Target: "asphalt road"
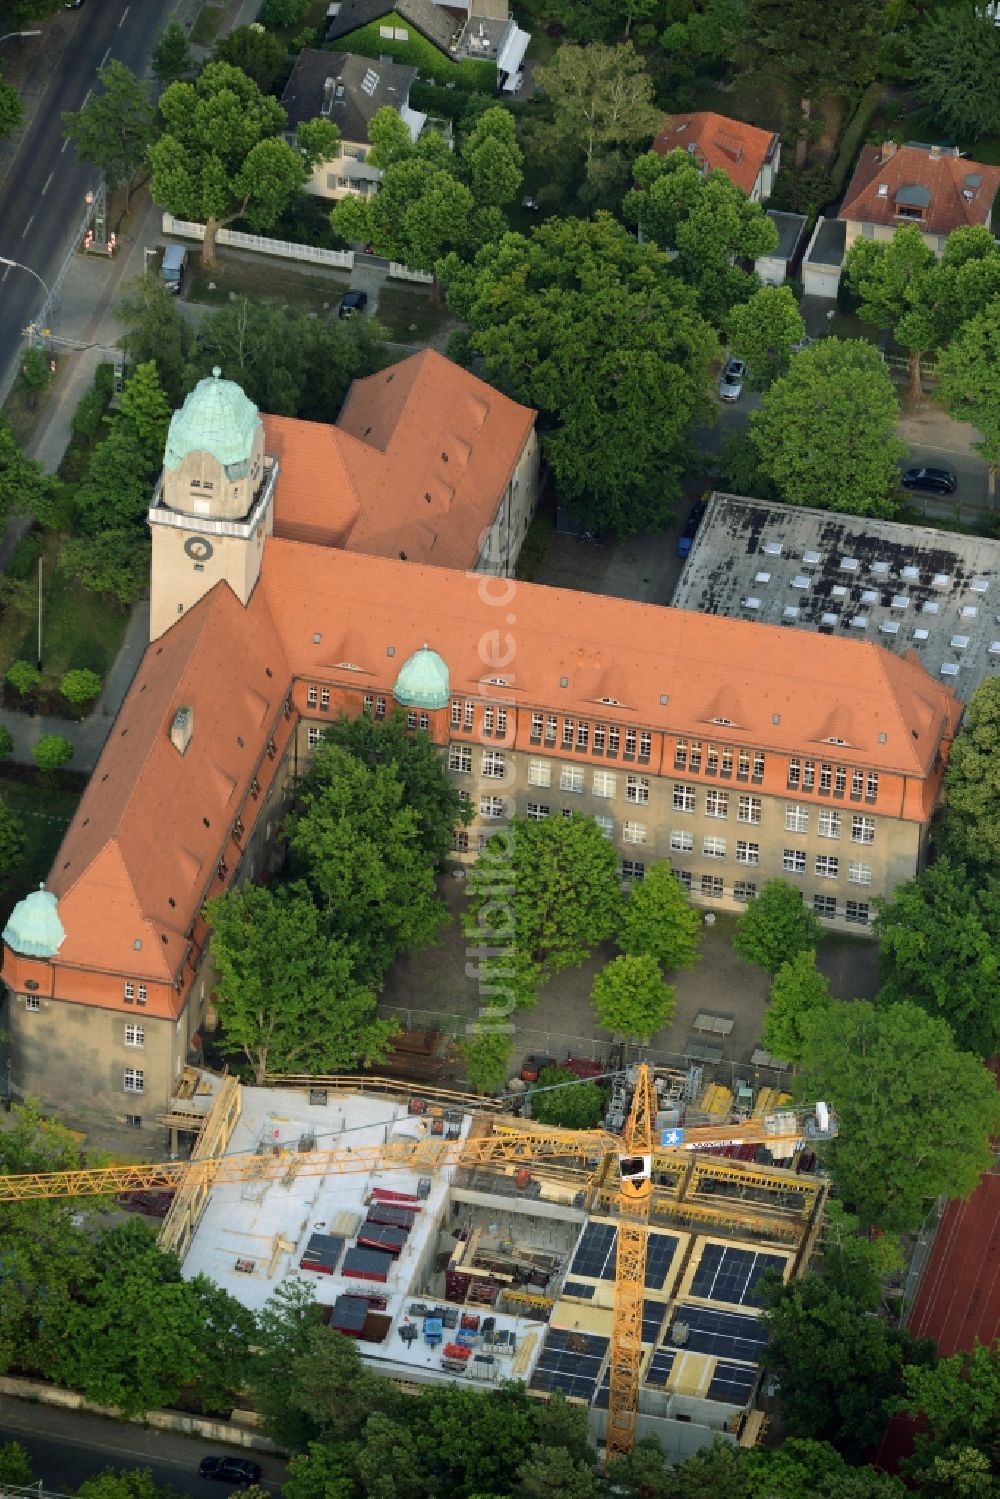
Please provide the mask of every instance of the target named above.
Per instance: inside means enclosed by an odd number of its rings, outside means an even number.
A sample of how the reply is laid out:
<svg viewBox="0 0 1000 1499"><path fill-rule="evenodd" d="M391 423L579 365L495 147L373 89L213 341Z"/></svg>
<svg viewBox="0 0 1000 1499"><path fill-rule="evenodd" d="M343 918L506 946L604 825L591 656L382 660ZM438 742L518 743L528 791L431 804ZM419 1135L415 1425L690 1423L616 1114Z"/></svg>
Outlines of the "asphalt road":
<svg viewBox="0 0 1000 1499"><path fill-rule="evenodd" d="M149 1468L157 1485L170 1485L178 1494L197 1499L227 1499L235 1492L226 1485L198 1478L198 1464L203 1456L229 1451L260 1461L264 1470L264 1484L277 1496L286 1473L284 1461L240 1448L229 1448L192 1438L150 1430L139 1425L120 1423L86 1413L45 1406L0 1396L0 1444L17 1440L31 1456L36 1476L50 1493L71 1493L88 1478L107 1469Z"/></svg>
<svg viewBox="0 0 1000 1499"><path fill-rule="evenodd" d="M74 32L58 63L58 69L0 192L0 255L28 265L51 287L85 209L85 194L96 186L100 176L96 168L81 164L62 134L61 112L80 110L89 92L99 87L96 71L110 59L119 60L141 75L164 21L163 6L148 0L95 0L70 14ZM23 328L39 313L45 296L35 277L23 271L0 266L0 372L6 369L19 350Z"/></svg>

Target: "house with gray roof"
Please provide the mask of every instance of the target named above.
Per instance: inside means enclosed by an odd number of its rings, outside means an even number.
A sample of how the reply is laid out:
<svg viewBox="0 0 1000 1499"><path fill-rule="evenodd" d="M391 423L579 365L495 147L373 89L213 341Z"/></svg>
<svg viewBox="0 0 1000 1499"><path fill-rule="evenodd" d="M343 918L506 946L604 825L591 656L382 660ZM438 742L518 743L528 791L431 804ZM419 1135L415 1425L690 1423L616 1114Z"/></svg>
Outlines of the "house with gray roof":
<svg viewBox="0 0 1000 1499"><path fill-rule="evenodd" d="M513 94L519 91L522 66L531 35L520 29L510 15L508 0L450 0L447 6L432 0L342 0L331 8L326 34L326 43L348 42L352 34L377 22L387 56L410 40L410 30L439 50L448 61L477 60L496 63L498 91Z"/></svg>

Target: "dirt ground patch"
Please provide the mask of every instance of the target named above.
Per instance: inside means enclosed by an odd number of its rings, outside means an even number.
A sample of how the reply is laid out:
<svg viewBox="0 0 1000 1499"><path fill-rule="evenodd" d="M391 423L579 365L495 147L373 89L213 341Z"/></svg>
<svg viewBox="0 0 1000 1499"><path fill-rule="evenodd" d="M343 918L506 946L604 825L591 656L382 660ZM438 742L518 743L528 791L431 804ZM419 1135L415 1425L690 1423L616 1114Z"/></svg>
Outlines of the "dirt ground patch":
<svg viewBox="0 0 1000 1499"><path fill-rule="evenodd" d="M199 250L190 250L192 272L186 296L188 301L209 305L224 305L234 297L246 297L255 301L271 301L283 306L319 314L335 309L343 293L350 286L350 273L345 269L322 267L295 267L287 261L258 255L240 255L228 247L220 247L216 264L209 269L203 266Z"/></svg>

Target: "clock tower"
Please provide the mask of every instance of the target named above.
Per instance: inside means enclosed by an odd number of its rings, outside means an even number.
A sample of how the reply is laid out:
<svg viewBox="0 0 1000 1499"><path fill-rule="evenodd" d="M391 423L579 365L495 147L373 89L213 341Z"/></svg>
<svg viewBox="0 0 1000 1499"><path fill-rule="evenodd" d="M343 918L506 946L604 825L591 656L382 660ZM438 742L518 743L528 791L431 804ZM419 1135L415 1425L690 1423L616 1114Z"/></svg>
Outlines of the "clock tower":
<svg viewBox="0 0 1000 1499"><path fill-rule="evenodd" d="M172 418L165 447L164 466L148 515L152 536L150 639L158 638L219 581L225 581L245 606L259 576L265 539L273 530L273 497L278 468L277 461L264 455L264 428L257 409L237 384L223 379L217 366L211 377L201 380Z"/></svg>

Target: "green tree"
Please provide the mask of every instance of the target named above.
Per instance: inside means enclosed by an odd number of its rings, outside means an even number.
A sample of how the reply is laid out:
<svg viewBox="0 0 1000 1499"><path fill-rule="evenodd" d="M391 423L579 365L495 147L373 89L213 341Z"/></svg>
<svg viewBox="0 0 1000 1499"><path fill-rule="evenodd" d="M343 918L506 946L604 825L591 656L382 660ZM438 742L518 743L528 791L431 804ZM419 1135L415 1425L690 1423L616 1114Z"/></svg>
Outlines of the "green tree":
<svg viewBox="0 0 1000 1499"><path fill-rule="evenodd" d="M297 1363L307 1350L311 1333L320 1327L321 1310L314 1298L314 1284L295 1280L287 1280L279 1284L258 1313L252 1355L247 1361L246 1380L267 1433L283 1446L294 1452L302 1452L319 1434L321 1427L294 1403Z"/></svg>
<svg viewBox="0 0 1000 1499"><path fill-rule="evenodd" d="M20 384L27 394L30 409L36 409L38 396L50 386L52 379L49 357L41 348L32 346L27 349L22 358L18 379Z"/></svg>
<svg viewBox="0 0 1000 1499"><path fill-rule="evenodd" d="M172 1499L172 1491L168 1488L159 1488L154 1481L150 1469L121 1469L109 1467L85 1480L77 1490L77 1499Z"/></svg>
<svg viewBox="0 0 1000 1499"><path fill-rule="evenodd" d="M952 745L944 778L944 814L937 829L937 840L942 850L956 861L986 873L1000 873L1000 830L995 813L1000 797L1000 680L987 678L975 688L964 712L961 730Z"/></svg>
<svg viewBox="0 0 1000 1499"><path fill-rule="evenodd" d="M9 808L4 800L0 799L0 881L6 881L23 862L26 849L26 837L23 823Z"/></svg>
<svg viewBox="0 0 1000 1499"><path fill-rule="evenodd" d="M792 348L805 337L805 325L790 286L761 286L748 300L733 307L728 315L727 328L729 343L733 353L747 362L749 382L753 389L765 390L788 369Z"/></svg>
<svg viewBox="0 0 1000 1499"><path fill-rule="evenodd" d="M991 500L995 493L997 472L1000 467L1000 296L992 301L987 309L964 324L950 345L942 351L937 362L939 378L937 398L955 418L973 423L982 437L971 445L984 457L988 467L988 486Z"/></svg>
<svg viewBox="0 0 1000 1499"><path fill-rule="evenodd" d="M676 1007L676 991L663 980L657 960L648 954L634 956L622 955L613 959L596 975L590 996L600 1024L605 1029L648 1044L654 1034L670 1022Z"/></svg>
<svg viewBox="0 0 1000 1499"><path fill-rule="evenodd" d="M144 163L155 136L155 110L149 85L118 60L112 60L97 72L102 91L92 96L78 112L67 112L62 115L65 136L73 142L80 159L97 167L103 174L109 191L125 185L127 213L129 205L131 188L137 172Z"/></svg>
<svg viewBox="0 0 1000 1499"><path fill-rule="evenodd" d="M823 1248L823 1272L826 1283L843 1295L871 1308L878 1307L886 1281L904 1268L905 1261L899 1236L886 1233L865 1234L858 1216L848 1212L837 1199L831 1198L827 1203L824 1219Z"/></svg>
<svg viewBox="0 0 1000 1499"><path fill-rule="evenodd" d="M846 280L859 298L858 312L863 319L881 329L893 329L897 340L909 349L910 398L922 398L922 357L937 345L937 332L933 311L936 257L926 244L918 225L908 224L898 228L890 242L859 239L850 247L845 263Z"/></svg>
<svg viewBox="0 0 1000 1499"><path fill-rule="evenodd" d="M667 861L659 861L647 867L644 879L635 885L625 904L617 944L624 953L632 955L649 955L666 969L692 968L697 961L701 935L701 919Z"/></svg>
<svg viewBox="0 0 1000 1499"><path fill-rule="evenodd" d="M762 1043L771 1055L795 1065L801 1060L803 1042L802 1023L805 1017L830 1002L829 985L824 975L816 968L816 950L802 948L778 967L772 982L769 1005L764 1017L762 1028Z"/></svg>
<svg viewBox="0 0 1000 1499"><path fill-rule="evenodd" d="M121 342L129 365L136 366L152 361L156 364L161 384L171 408L179 408L187 392L185 369L193 337L191 327L180 311L177 298L173 296L155 273L149 273L126 284L125 293L118 305L116 314L125 329Z"/></svg>
<svg viewBox="0 0 1000 1499"><path fill-rule="evenodd" d="M467 935L481 939L483 958L493 957L505 965L493 974L499 980L513 965L514 954L519 952L549 975L583 963L595 946L613 937L621 910L616 851L592 820L575 813L571 818L553 818L538 822L514 817L502 835L493 838L468 873L469 906L464 925Z"/></svg>
<svg viewBox="0 0 1000 1499"><path fill-rule="evenodd" d="M376 995L355 978L355 955L347 944L325 930L323 920L307 891L301 886L270 888L245 884L209 902L205 914L212 932L212 954L221 1019L227 1044L243 1053L253 1070L253 1081L261 1086L270 1072L335 1072L383 1060L394 1025L375 1019Z"/></svg>
<svg viewBox="0 0 1000 1499"><path fill-rule="evenodd" d="M837 5L817 9L804 0L748 0L738 58L749 72L766 76L797 108L800 119L795 162L800 169L805 162L814 103L828 95L838 93L852 95L873 76L880 37L886 25L883 0L842 0Z"/></svg>
<svg viewBox="0 0 1000 1499"><path fill-rule="evenodd" d="M993 1078L978 1059L956 1049L948 1024L908 1002L880 1008L863 1001L828 1006L806 1017L799 1089L803 1097L825 1099L835 1108L840 1135L824 1149L844 1201L867 1223L892 1231L912 1230L922 1221L929 1201L938 1196L963 1197L973 1190L992 1158L988 1139L1000 1126L1000 1101Z"/></svg>
<svg viewBox="0 0 1000 1499"><path fill-rule="evenodd" d="M358 1435L371 1413L392 1414L398 1407L400 1397L389 1380L371 1371L363 1364L356 1342L325 1326L314 1326L308 1330L295 1362L289 1399L292 1405L318 1433L317 1439L336 1444Z"/></svg>
<svg viewBox="0 0 1000 1499"><path fill-rule="evenodd" d="M626 219L639 225L649 239L676 255L672 268L686 283L696 288L702 312L718 324L734 305L749 298L759 284L755 275L736 262L751 261L771 252L777 244L777 230L758 202L754 202L719 169L706 173L687 151L677 150L664 156L651 151L636 160L633 170L636 186L626 197L622 208Z"/></svg>
<svg viewBox="0 0 1000 1499"><path fill-rule="evenodd" d="M393 765L383 764L371 769L336 745L321 743L299 789L298 810L288 821L287 832L295 869L304 875L328 927L355 955L358 982L375 985L398 954L433 943L447 914L436 892L432 867L423 846L417 810L406 805L404 787Z"/></svg>
<svg viewBox="0 0 1000 1499"><path fill-rule="evenodd" d="M61 571L76 579L88 590L127 606L142 597L148 586L150 543L133 529L120 528L87 536L65 539L60 550L58 565Z"/></svg>
<svg viewBox="0 0 1000 1499"><path fill-rule="evenodd" d="M964 868L943 858L925 868L917 877L897 886L889 900L876 900L875 933L879 942L879 1004L885 1005L908 1001L947 1021L959 1049L990 1059L1000 1043L1000 880L971 880Z"/></svg>
<svg viewBox="0 0 1000 1499"><path fill-rule="evenodd" d="M460 159L462 173L479 208L501 208L513 202L521 186L522 178L523 154L517 141L515 120L510 111L503 107L494 107L482 112L461 144Z"/></svg>
<svg viewBox="0 0 1000 1499"><path fill-rule="evenodd" d="M912 1357L912 1340L872 1313L873 1309L847 1296L814 1274L787 1284L762 1282L768 1338L768 1366L780 1379L782 1419L789 1435L830 1441L845 1457L857 1461L880 1440L891 1405L901 1392L903 1363Z"/></svg>
<svg viewBox="0 0 1000 1499"><path fill-rule="evenodd" d="M512 1032L510 1026L499 1026L494 1028L478 1027L459 1044L465 1061L468 1081L474 1091L486 1094L491 1094L501 1089L509 1075L512 1050Z"/></svg>
<svg viewBox="0 0 1000 1499"><path fill-rule="evenodd" d="M599 1126L603 1118L605 1106L604 1094L596 1083L582 1080L569 1069L552 1066L542 1069L530 1095L532 1117L541 1123L573 1129L587 1129Z"/></svg>
<svg viewBox="0 0 1000 1499"><path fill-rule="evenodd" d="M167 432L172 414L172 409L163 389L155 360L138 364L125 382L120 400L117 424L123 424L139 450L144 464L144 476L151 479L158 474L163 462Z"/></svg>
<svg viewBox="0 0 1000 1499"><path fill-rule="evenodd" d="M332 1447L324 1443L310 1442L306 1452L296 1451L289 1463L289 1478L282 1487L282 1499L355 1499L357 1489L354 1477L354 1450L346 1446Z"/></svg>
<svg viewBox="0 0 1000 1499"><path fill-rule="evenodd" d="M423 1489L426 1479L412 1436L405 1421L375 1412L365 1423L354 1464L363 1493L371 1499L409 1499Z"/></svg>
<svg viewBox="0 0 1000 1499"><path fill-rule="evenodd" d="M417 1455L425 1470L433 1473L434 1494L469 1499L478 1494L505 1494L510 1488L510 1477L527 1457L537 1432L534 1405L523 1384L510 1382L495 1388L486 1399L477 1391L452 1384L431 1388L407 1409L407 1423L416 1446Z"/></svg>
<svg viewBox="0 0 1000 1499"><path fill-rule="evenodd" d="M750 418L750 432L764 473L772 479L785 503L818 506L860 515L889 516L894 508L893 493L898 483L898 462L907 450L895 434L899 410L890 375L877 349L867 342L826 337L795 356L787 374L774 383Z"/></svg>
<svg viewBox="0 0 1000 1499"><path fill-rule="evenodd" d="M151 56L151 67L153 75L162 87L189 77L195 70L195 62L185 32L176 19L171 18L157 40Z"/></svg>
<svg viewBox="0 0 1000 1499"><path fill-rule="evenodd" d="M899 1479L870 1468L852 1468L830 1443L802 1438L788 1437L776 1448L756 1447L745 1454L746 1499L905 1499L907 1491Z"/></svg>
<svg viewBox="0 0 1000 1499"><path fill-rule="evenodd" d="M931 1365L909 1365L903 1371L905 1392L898 1405L903 1412L920 1421L912 1463L907 1465L907 1471L918 1480L937 1458L954 1457L956 1451L974 1450L988 1459L995 1458L1000 1440L1000 1347L984 1345L977 1340L972 1350L962 1350L947 1358L939 1358ZM976 1465L963 1464L975 1475Z"/></svg>
<svg viewBox="0 0 1000 1499"><path fill-rule="evenodd" d="M308 12L308 0L265 0L257 16L261 25L276 30L284 30L293 29L302 25Z"/></svg>
<svg viewBox="0 0 1000 1499"><path fill-rule="evenodd" d="M281 39L272 33L253 25L243 25L235 28L216 43L213 52L213 60L228 64L241 70L266 94L279 94L289 75L290 70L288 49Z"/></svg>
<svg viewBox="0 0 1000 1499"><path fill-rule="evenodd" d="M87 668L75 668L66 672L61 679L60 692L73 706L81 706L93 700L100 692L102 683L99 674Z"/></svg>
<svg viewBox="0 0 1000 1499"><path fill-rule="evenodd" d="M44 482L44 476L40 464L26 457L4 417L0 417L0 517L10 513L27 514L31 512Z"/></svg>
<svg viewBox="0 0 1000 1499"><path fill-rule="evenodd" d="M439 868L453 845L455 828L471 821L473 814L468 802L449 780L442 755L425 732L407 730L405 713L397 709L388 719L378 721L364 714L352 719L343 714L326 730L326 741L342 748L372 770L385 763L393 767L402 785L405 803L416 813L423 847L431 864Z"/></svg>
<svg viewBox="0 0 1000 1499"><path fill-rule="evenodd" d="M946 135L952 135L965 142L973 142L983 135L1000 131L1000 99L997 94L996 79L1000 74L1000 34L993 23L993 15L980 5L968 1L944 7L924 19L913 35L909 58L911 77L916 97Z"/></svg>
<svg viewBox="0 0 1000 1499"><path fill-rule="evenodd" d="M428 156L418 145L418 153L385 169L377 194L366 198L351 195L340 202L330 215L336 231L348 241L373 244L375 252L416 269L433 273L438 260L452 250L467 252L474 247L475 200L469 188L456 177L452 163Z"/></svg>
<svg viewBox="0 0 1000 1499"><path fill-rule="evenodd" d="M131 530L137 532L144 522L149 503L149 482L142 441L136 431L128 422L118 419L112 425L107 436L94 450L85 477L77 488L75 499L76 520L80 531L89 535L97 535L108 530Z"/></svg>
<svg viewBox="0 0 1000 1499"><path fill-rule="evenodd" d="M280 136L287 120L283 108L238 69L215 61L206 65L194 83L171 83L159 102L165 129L150 149L153 197L174 215L206 223L201 262L206 266L215 265L217 230L241 216L258 232L272 226L298 190L305 185L314 162L330 157L339 132L329 121L328 139L310 136L309 148L289 146Z"/></svg>
<svg viewBox="0 0 1000 1499"><path fill-rule="evenodd" d="M540 412L544 450L563 499L595 526L627 535L639 529L661 529L673 512L689 450L689 430L707 417L708 365L717 351L715 336L698 311L695 294L674 275L666 257L653 245L638 243L622 225L602 213L594 221L548 219L527 238L511 233L479 252L471 266L450 255L439 271L452 310L469 322L471 344L482 353L492 378Z"/></svg>
<svg viewBox="0 0 1000 1499"><path fill-rule="evenodd" d="M18 1442L14 1441L0 1445L0 1483L9 1486L23 1488L37 1484L31 1461L27 1452Z"/></svg>
<svg viewBox="0 0 1000 1499"><path fill-rule="evenodd" d="M67 765L74 755L74 748L71 742L63 735L51 733L40 737L32 749L32 757L38 770L46 774L51 774Z"/></svg>
<svg viewBox="0 0 1000 1499"><path fill-rule="evenodd" d="M14 748L14 742L11 734L8 728L4 725L0 725L0 760L9 758L13 754Z"/></svg>
<svg viewBox="0 0 1000 1499"><path fill-rule="evenodd" d="M772 973L803 951L815 951L823 933L815 914L803 903L801 891L784 880L776 878L765 882L738 922L732 946L748 961Z"/></svg>
<svg viewBox="0 0 1000 1499"><path fill-rule="evenodd" d="M5 677L6 682L10 685L21 695L26 695L36 689L41 681L41 673L34 664L22 659L18 659L13 662L7 670Z"/></svg>
<svg viewBox="0 0 1000 1499"><path fill-rule="evenodd" d="M0 140L6 139L23 125L25 116L22 102L17 89L0 81Z"/></svg>
<svg viewBox="0 0 1000 1499"><path fill-rule="evenodd" d="M514 1493L518 1499L595 1499L599 1492L592 1466L586 1462L575 1459L565 1448L539 1445L532 1447L529 1455L519 1468Z"/></svg>
<svg viewBox="0 0 1000 1499"><path fill-rule="evenodd" d="M989 1457L971 1448L957 1447L933 1457L919 1473L919 1493L922 1499L995 1499L996 1491L994 1466Z"/></svg>

